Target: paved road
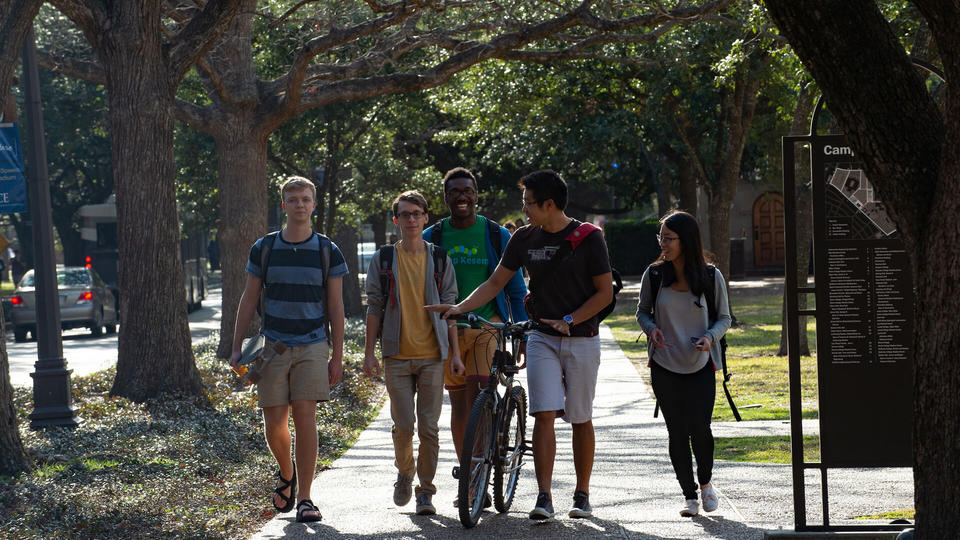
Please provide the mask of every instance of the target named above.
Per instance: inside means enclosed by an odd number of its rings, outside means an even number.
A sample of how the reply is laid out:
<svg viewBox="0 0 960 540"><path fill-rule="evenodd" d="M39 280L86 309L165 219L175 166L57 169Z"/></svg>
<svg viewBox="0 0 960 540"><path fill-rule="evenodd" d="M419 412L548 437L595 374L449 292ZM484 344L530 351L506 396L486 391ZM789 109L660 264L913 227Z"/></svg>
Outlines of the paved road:
<svg viewBox="0 0 960 540"><path fill-rule="evenodd" d="M105 335L94 339L86 328L63 331L62 338L64 354L68 368L73 370L73 376L89 374L115 365L117 358L117 335ZM30 375L34 370L34 365L37 359L37 343L33 341L22 343L14 343L12 331L6 333L11 382L14 386L26 386L34 384ZM219 331L221 304L221 294L219 289L211 289L201 308L189 315L192 338L195 343Z"/></svg>
<svg viewBox="0 0 960 540"><path fill-rule="evenodd" d="M452 502L457 484L449 473L455 461L446 423L450 410L445 403L441 426L441 448L435 500L438 516L415 516L412 503L399 509L392 504L392 485L395 479L388 407L384 407L376 420L363 432L354 447L317 476L312 495L324 516L322 523L296 524L294 513L278 515L252 538L376 538L380 539L499 538L719 538L735 540L762 538L764 530L793 529L791 466L721 461L716 464L714 480L720 494L720 510L691 519L678 516L682 500L666 451L667 432L661 418L653 419L654 402L637 371L622 353L605 325L601 333L603 352L595 403L596 459L590 490L595 517L584 521L567 518L575 480L570 450L570 426L557 422L558 448L553 490L558 520L538 524L525 517L537 497L532 465L524 469L513 508L506 514L485 513L476 529L463 530ZM830 513L832 523L851 523L854 516L913 506L912 477L910 469L830 470ZM728 436L785 433L789 426L781 422L751 423L747 425L713 424L716 436ZM806 479L808 524L821 523L820 478L811 472ZM263 494L264 505L268 505L268 494Z"/></svg>

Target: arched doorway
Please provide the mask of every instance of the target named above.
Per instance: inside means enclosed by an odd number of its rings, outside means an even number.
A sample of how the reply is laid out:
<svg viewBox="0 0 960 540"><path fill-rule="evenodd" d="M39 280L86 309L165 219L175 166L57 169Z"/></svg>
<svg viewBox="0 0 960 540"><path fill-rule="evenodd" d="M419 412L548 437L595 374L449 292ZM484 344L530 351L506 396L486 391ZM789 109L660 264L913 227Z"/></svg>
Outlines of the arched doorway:
<svg viewBox="0 0 960 540"><path fill-rule="evenodd" d="M756 267L784 266L785 250L783 196L776 192L770 192L760 195L755 201L753 207L753 241L754 263Z"/></svg>

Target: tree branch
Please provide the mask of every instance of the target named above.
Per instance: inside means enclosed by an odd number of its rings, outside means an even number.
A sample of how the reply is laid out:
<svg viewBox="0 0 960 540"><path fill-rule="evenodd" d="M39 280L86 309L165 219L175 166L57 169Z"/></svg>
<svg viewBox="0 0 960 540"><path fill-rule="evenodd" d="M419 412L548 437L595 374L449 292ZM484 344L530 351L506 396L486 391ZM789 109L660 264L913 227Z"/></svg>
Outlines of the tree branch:
<svg viewBox="0 0 960 540"><path fill-rule="evenodd" d="M208 0L206 4L198 14L191 18L189 22L166 47L167 65L177 82L181 80L198 59L214 45L228 25L230 21L240 10L240 0Z"/></svg>
<svg viewBox="0 0 960 540"><path fill-rule="evenodd" d="M93 62L72 58L57 57L49 53L42 51L38 51L37 56L39 65L49 71L63 74L78 79L97 84L106 85L106 75L101 65Z"/></svg>

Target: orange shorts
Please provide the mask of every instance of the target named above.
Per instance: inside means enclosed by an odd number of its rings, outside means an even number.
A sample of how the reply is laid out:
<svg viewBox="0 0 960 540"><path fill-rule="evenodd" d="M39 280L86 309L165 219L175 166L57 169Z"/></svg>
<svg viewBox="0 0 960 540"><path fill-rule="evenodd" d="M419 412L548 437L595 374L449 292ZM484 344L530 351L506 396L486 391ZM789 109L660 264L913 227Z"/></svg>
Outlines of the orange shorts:
<svg viewBox="0 0 960 540"><path fill-rule="evenodd" d="M465 388L467 381L477 381L482 387L487 383L492 366L494 355L497 348L496 334L489 329L458 328L458 339L461 358L465 368L465 374L461 376L453 375L450 370L449 359L444 361L444 387L448 390L459 390ZM502 322L496 314L491 317L491 322Z"/></svg>

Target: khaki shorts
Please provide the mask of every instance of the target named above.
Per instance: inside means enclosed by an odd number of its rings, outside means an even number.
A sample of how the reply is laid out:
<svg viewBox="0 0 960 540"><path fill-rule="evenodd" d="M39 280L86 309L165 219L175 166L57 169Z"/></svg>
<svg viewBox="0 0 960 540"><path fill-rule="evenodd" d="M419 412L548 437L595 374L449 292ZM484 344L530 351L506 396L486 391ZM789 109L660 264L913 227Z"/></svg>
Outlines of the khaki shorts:
<svg viewBox="0 0 960 540"><path fill-rule="evenodd" d="M329 346L326 341L303 346L287 347L283 353L278 354L273 352L272 341L267 340L264 358L258 360L256 368L260 370L262 377L257 386L260 408L286 405L295 400L328 401L330 396L328 369Z"/></svg>
<svg viewBox="0 0 960 540"><path fill-rule="evenodd" d="M486 329L458 328L458 339L461 358L465 368L465 375L458 376L451 373L449 359L444 359L444 387L448 390L459 390L465 388L467 381L478 382L482 388L488 381L497 345L496 336L493 332ZM495 314L491 317L490 322L501 322L500 318Z"/></svg>

